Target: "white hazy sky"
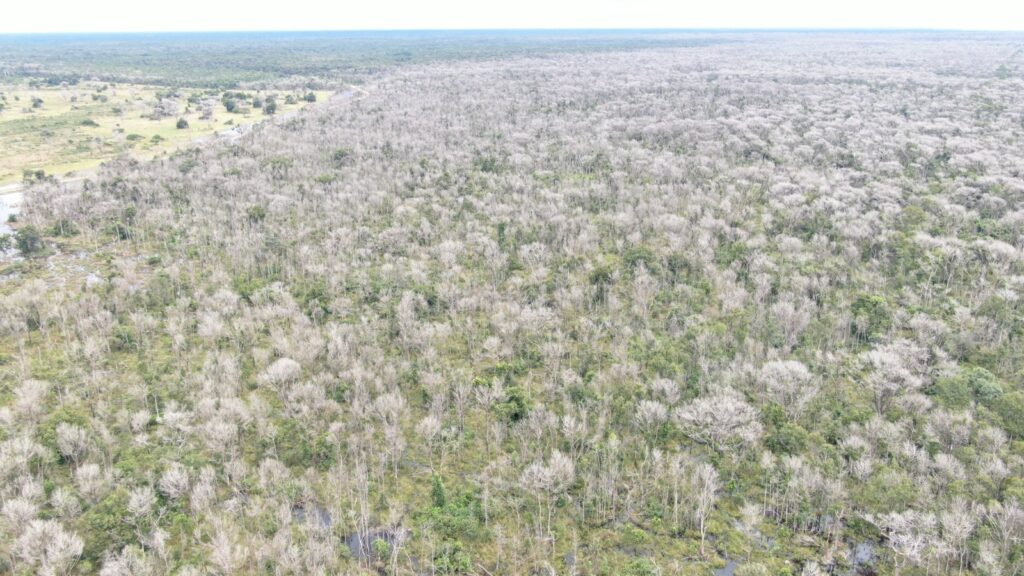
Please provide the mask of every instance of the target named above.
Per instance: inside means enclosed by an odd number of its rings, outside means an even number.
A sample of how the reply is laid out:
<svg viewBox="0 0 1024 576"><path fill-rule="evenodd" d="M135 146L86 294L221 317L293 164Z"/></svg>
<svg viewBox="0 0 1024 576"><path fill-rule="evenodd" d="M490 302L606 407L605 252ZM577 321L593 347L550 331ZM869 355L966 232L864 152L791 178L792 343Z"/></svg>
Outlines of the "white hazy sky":
<svg viewBox="0 0 1024 576"><path fill-rule="evenodd" d="M51 32L265 30L431 29L504 28L913 28L979 30L1024 30L1024 0L513 0L290 0L173 0L165 3L152 0L46 0L38 4L27 0L4 0L0 15L0 33Z"/></svg>

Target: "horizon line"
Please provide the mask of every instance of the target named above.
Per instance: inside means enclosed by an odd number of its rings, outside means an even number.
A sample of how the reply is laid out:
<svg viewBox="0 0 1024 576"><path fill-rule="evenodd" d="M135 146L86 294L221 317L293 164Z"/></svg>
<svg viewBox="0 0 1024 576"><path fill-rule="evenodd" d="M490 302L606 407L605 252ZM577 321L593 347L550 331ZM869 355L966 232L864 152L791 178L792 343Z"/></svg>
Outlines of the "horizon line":
<svg viewBox="0 0 1024 576"><path fill-rule="evenodd" d="M0 31L0 36L47 36L70 35L95 36L107 35L212 34L274 34L295 33L304 34L342 33L475 32L632 32L743 33L978 33L1019 34L1024 33L1024 29L909 27L742 27L463 27L441 28L407 28L267 29L205 29L189 30L183 29L161 30L103 30L83 31L69 30L14 32Z"/></svg>

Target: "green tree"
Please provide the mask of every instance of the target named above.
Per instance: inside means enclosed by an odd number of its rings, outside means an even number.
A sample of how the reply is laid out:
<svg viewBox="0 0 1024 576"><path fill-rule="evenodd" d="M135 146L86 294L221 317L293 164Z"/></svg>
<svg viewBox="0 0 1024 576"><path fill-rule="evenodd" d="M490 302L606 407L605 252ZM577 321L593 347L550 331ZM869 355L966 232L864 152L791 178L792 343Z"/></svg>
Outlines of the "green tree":
<svg viewBox="0 0 1024 576"><path fill-rule="evenodd" d="M1024 439L1024 390L1019 390L1003 395L1000 399L1000 401L994 404L994 410L1002 419L1004 429L1012 436L1017 439Z"/></svg>
<svg viewBox="0 0 1024 576"><path fill-rule="evenodd" d="M29 225L18 230L16 234L16 247L24 256L31 256L37 254L43 250L45 246L41 235L37 229L33 226Z"/></svg>

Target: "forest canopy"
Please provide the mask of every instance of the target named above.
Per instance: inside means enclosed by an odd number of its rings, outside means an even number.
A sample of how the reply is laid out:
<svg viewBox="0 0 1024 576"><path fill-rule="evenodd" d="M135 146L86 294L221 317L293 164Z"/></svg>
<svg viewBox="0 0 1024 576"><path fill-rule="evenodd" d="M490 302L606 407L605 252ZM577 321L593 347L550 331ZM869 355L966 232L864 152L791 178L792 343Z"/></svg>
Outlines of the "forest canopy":
<svg viewBox="0 0 1024 576"><path fill-rule="evenodd" d="M269 118L236 138L205 141L156 160L115 159L82 181L32 180L0 268L0 571L16 574L575 574L616 575L1023 574L1024 562L1024 89L1019 35L778 33L735 34L707 44L635 46L548 52L482 51L477 58L427 58L360 72L361 90Z"/></svg>

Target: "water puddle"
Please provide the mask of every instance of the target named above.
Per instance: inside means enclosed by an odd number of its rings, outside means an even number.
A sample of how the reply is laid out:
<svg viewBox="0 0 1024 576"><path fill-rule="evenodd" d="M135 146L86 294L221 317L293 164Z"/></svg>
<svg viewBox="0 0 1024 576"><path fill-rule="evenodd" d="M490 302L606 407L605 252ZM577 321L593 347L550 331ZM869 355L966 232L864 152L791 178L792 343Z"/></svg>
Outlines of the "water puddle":
<svg viewBox="0 0 1024 576"><path fill-rule="evenodd" d="M354 533L345 538L345 543L351 551L354 559L362 561L375 559L374 542L381 540L388 544L388 548L392 550L402 546L411 533L408 529L397 528L395 529L384 529L374 530L367 533Z"/></svg>
<svg viewBox="0 0 1024 576"><path fill-rule="evenodd" d="M726 565L722 568L716 569L713 571L714 576L734 576L736 569L740 566L737 562L732 560L728 560Z"/></svg>
<svg viewBox="0 0 1024 576"><path fill-rule="evenodd" d="M9 234L14 233L9 224L9 221L12 216L16 217L20 213L20 209L23 199L23 192L9 192L7 193L0 193L0 234Z"/></svg>
<svg viewBox="0 0 1024 576"><path fill-rule="evenodd" d="M318 528L329 529L333 526L333 519L330 511L317 504L310 504L308 505L297 505L292 507L292 517L294 522L303 524L309 523Z"/></svg>

